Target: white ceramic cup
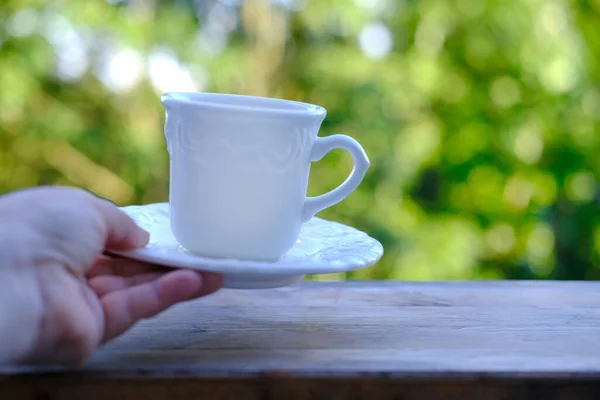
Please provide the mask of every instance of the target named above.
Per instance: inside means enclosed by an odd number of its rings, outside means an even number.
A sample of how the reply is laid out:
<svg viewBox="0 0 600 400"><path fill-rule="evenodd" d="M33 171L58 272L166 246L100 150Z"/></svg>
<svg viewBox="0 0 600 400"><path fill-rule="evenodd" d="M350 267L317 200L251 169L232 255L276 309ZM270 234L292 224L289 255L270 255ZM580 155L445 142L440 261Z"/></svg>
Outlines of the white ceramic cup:
<svg viewBox="0 0 600 400"><path fill-rule="evenodd" d="M179 244L193 254L207 257L270 261L276 261L296 243L301 226L318 212L343 200L357 188L371 163L358 141L344 135L334 135L322 138L316 136L327 112L322 107L304 103L278 99L227 94L174 92L164 94L161 99L166 111L165 133L170 159L170 218L172 231ZM355 161L351 175L340 186L325 194L315 197L306 197L311 162L320 160L330 151L338 148L347 150Z"/></svg>

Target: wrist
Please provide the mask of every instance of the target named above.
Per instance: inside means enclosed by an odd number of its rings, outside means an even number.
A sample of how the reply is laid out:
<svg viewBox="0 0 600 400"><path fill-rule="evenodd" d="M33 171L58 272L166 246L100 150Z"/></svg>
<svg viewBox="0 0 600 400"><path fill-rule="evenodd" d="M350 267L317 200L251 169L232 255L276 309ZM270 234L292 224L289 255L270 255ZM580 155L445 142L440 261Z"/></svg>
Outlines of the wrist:
<svg viewBox="0 0 600 400"><path fill-rule="evenodd" d="M18 274L10 274L0 273L0 364L14 363L19 362L27 358L34 347L39 334L39 328L42 318L42 309L41 302L37 301L37 293L29 293L29 285L25 286L20 282L21 278Z"/></svg>
<svg viewBox="0 0 600 400"><path fill-rule="evenodd" d="M37 281L35 268L31 265L27 265L28 257L22 257L26 253L20 251L22 247L17 245L21 240L24 233L21 227L10 228L11 223L5 223L0 229L0 276L0 364L19 362L28 356L34 347L38 336L43 314L43 304Z"/></svg>

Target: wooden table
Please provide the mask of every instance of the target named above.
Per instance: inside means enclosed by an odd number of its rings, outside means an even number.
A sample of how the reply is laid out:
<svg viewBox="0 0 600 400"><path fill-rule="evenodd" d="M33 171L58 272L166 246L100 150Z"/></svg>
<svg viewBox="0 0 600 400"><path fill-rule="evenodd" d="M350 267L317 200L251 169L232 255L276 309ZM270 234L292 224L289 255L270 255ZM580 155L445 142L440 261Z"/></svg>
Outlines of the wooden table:
<svg viewBox="0 0 600 400"><path fill-rule="evenodd" d="M535 399L600 398L600 282L511 282L433 283L370 282L318 283L306 282L292 287L259 291L224 290L212 296L175 307L156 318L142 322L128 333L102 349L89 364L78 370L5 368L0 376L0 399L203 399L430 399Z"/></svg>

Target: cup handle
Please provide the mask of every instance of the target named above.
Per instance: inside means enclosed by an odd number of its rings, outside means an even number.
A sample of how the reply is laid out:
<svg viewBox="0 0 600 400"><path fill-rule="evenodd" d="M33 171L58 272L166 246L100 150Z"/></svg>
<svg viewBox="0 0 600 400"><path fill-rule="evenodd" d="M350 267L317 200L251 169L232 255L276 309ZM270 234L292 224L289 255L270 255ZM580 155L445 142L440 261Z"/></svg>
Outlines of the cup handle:
<svg viewBox="0 0 600 400"><path fill-rule="evenodd" d="M326 154L335 149L343 149L349 152L353 158L354 166L349 176L341 185L327 193L314 197L308 197L305 201L302 214L302 222L307 222L317 213L340 202L350 195L359 185L362 181L370 165L368 157L361 145L355 140L347 135L335 134L323 138L317 137L311 152L311 162L320 161Z"/></svg>

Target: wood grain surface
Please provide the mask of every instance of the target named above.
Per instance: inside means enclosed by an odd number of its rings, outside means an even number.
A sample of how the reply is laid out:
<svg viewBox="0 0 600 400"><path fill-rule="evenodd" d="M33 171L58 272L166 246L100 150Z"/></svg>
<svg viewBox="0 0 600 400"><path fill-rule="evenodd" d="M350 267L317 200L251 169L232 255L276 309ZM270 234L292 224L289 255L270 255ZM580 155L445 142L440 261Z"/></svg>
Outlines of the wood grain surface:
<svg viewBox="0 0 600 400"><path fill-rule="evenodd" d="M427 283L381 282L306 282L287 288L251 291L223 290L211 296L177 306L157 317L141 322L128 333L101 349L88 364L76 370L53 367L12 367L2 369L0 377L0 398L36 398L73 399L78 397L128 399L141 397L179 399L187 398L220 399L238 398L341 399L351 398L430 399L479 398L502 399L541 398L600 398L600 282L513 282Z"/></svg>

